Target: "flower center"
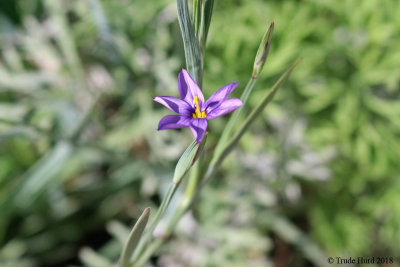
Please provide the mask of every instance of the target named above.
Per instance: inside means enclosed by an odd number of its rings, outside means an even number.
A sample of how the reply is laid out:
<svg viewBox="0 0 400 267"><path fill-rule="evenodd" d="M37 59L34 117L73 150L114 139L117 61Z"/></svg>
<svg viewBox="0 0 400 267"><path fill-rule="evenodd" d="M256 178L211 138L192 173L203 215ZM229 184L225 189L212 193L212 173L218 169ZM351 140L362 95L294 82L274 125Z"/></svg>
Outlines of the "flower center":
<svg viewBox="0 0 400 267"><path fill-rule="evenodd" d="M206 118L206 114L203 110L203 112L200 111L199 104L199 99L196 95L193 100L193 104L195 105L195 110L192 114L192 118Z"/></svg>

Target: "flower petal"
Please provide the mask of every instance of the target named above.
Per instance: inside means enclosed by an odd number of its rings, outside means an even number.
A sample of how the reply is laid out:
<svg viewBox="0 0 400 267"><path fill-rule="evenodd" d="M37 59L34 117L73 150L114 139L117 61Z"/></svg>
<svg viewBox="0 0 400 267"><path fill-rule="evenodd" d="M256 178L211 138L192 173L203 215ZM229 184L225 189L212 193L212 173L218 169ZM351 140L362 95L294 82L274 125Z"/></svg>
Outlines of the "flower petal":
<svg viewBox="0 0 400 267"><path fill-rule="evenodd" d="M238 84L237 82L235 83L231 83L224 86L218 90L207 100L205 104L205 108L206 112L210 112L213 109L219 106L229 95L237 86Z"/></svg>
<svg viewBox="0 0 400 267"><path fill-rule="evenodd" d="M205 119L192 119L191 121L190 128L197 142L200 143L202 140L207 129L207 120Z"/></svg>
<svg viewBox="0 0 400 267"><path fill-rule="evenodd" d="M167 115L161 119L158 126L158 130L174 129L178 128L182 128L187 127L191 125L191 120L190 118L178 115Z"/></svg>
<svg viewBox="0 0 400 267"><path fill-rule="evenodd" d="M190 116L192 112L192 107L186 102L180 99L174 97L168 96L158 96L154 98L153 99L153 100L163 105L169 109L179 114L187 116L191 117Z"/></svg>
<svg viewBox="0 0 400 267"><path fill-rule="evenodd" d="M229 98L224 101L217 107L213 109L208 113L206 118L209 120L212 119L222 116L235 110L244 104L242 102L240 99L236 98Z"/></svg>
<svg viewBox="0 0 400 267"><path fill-rule="evenodd" d="M201 104L204 103L204 97L202 92L196 83L190 75L185 69L182 69L178 76L178 87L180 98L180 99L184 100L192 105L194 97L196 96L200 99Z"/></svg>

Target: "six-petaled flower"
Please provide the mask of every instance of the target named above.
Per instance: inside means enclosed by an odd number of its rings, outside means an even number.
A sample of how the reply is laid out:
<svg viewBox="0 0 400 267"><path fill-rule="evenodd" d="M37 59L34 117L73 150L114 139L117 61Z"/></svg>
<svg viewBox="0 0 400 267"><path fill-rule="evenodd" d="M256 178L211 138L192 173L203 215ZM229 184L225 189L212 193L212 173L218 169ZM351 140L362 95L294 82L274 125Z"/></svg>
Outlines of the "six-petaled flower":
<svg viewBox="0 0 400 267"><path fill-rule="evenodd" d="M224 115L233 111L240 107L242 105L242 101L237 98L228 98L229 94L235 89L238 83L231 83L224 86L217 91L206 101L204 101L204 97L202 92L198 86L186 70L182 69L178 76L178 81L179 99L171 96L156 96L153 100L163 105L169 109L179 114L180 115L167 115L161 119L158 126L158 130L172 129L190 127L197 142L201 142L207 130L207 121Z"/></svg>

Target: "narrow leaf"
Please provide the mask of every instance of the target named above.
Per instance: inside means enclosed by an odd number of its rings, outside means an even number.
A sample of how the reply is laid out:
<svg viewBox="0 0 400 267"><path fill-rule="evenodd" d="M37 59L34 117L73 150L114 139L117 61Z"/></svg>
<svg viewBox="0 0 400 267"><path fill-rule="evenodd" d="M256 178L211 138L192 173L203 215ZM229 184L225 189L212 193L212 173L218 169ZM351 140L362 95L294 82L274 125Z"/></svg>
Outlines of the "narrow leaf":
<svg viewBox="0 0 400 267"><path fill-rule="evenodd" d="M148 221L149 216L150 212L150 208L146 208L136 223L131 232L128 238L126 245L124 246L119 264L120 267L129 267L130 265L130 260L133 253L140 239Z"/></svg>
<svg viewBox="0 0 400 267"><path fill-rule="evenodd" d="M232 138L224 150L222 158L226 156L237 143L243 135L248 129L252 122L261 114L264 109L271 101L280 87L286 80L289 76L291 72L295 67L302 59L300 58L293 63L289 68L279 79L273 86L272 88L257 107L256 107L246 119L239 129Z"/></svg>
<svg viewBox="0 0 400 267"><path fill-rule="evenodd" d="M183 178L195 162L202 150L206 141L207 133L200 144L195 141L187 148L181 157L177 164L175 171L173 180L168 189L162 201L158 210L146 232L140 242L137 248L134 252L133 260L134 258L135 262L141 255L147 242L151 239L153 232L161 218L161 217L167 209L181 182Z"/></svg>
<svg viewBox="0 0 400 267"><path fill-rule="evenodd" d="M133 250L133 260L135 264L137 260L143 252L146 246L151 239L152 237L153 232L157 225L172 199L179 185L180 184L171 183L164 197L156 214L152 220L152 221L140 241L135 250Z"/></svg>
<svg viewBox="0 0 400 267"><path fill-rule="evenodd" d="M198 40L195 35L195 31L193 27L192 19L191 19L188 7L187 0L177 0L178 15L179 23L181 29L184 46L186 61L187 68L189 72L192 76L201 89L202 85L202 73L203 65L202 56Z"/></svg>
<svg viewBox="0 0 400 267"><path fill-rule="evenodd" d="M203 186L209 180L216 169L230 152L238 142L243 135L249 128L252 122L261 114L264 109L270 102L280 87L289 76L291 72L295 67L302 59L300 58L293 63L279 79L273 86L272 88L266 95L261 102L250 114L243 123L239 129L234 135L228 142L222 150L222 151L213 161L210 165L207 171L206 177L203 183Z"/></svg>
<svg viewBox="0 0 400 267"><path fill-rule="evenodd" d="M199 42L202 53L204 53L208 34L209 27L211 22L212 13L213 11L214 0L203 0L201 4L201 18L200 25L198 33Z"/></svg>
<svg viewBox="0 0 400 267"><path fill-rule="evenodd" d="M260 43L258 51L255 58L252 77L249 80L241 96L241 98L243 105L233 113L224 129L216 147L212 162L215 163L215 159L220 155L225 144L227 143L228 139L231 135L233 128L236 123L243 108L246 104L249 96L257 80L258 76L262 71L268 55L274 24L273 21L264 35Z"/></svg>
<svg viewBox="0 0 400 267"><path fill-rule="evenodd" d="M196 36L198 37L200 24L201 22L201 12L202 0L193 0L193 25Z"/></svg>
<svg viewBox="0 0 400 267"><path fill-rule="evenodd" d="M173 179L173 183L176 184L180 183L182 179L194 163L198 157L199 154L202 150L206 142L207 135L205 135L202 142L198 143L195 141L192 142L182 155L177 164L175 170Z"/></svg>

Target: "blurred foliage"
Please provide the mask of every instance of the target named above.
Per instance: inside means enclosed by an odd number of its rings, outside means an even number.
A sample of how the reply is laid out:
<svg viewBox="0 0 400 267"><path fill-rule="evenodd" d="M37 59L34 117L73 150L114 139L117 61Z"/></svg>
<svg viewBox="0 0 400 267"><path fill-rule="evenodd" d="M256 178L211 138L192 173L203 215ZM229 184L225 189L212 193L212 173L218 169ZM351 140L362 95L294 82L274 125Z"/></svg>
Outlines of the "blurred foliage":
<svg viewBox="0 0 400 267"><path fill-rule="evenodd" d="M400 12L397 1L330 1L326 0L286 1L216 1L205 54L203 87L206 97L227 82L239 80L238 97L251 74L254 57L260 40L269 22L274 21L275 27L268 62L249 100L250 106L255 107L266 90L296 57L305 58L263 116L242 139L239 149L225 163L222 170L203 193L192 213L187 215L180 224L178 233L153 260L164 266L183 264L206 266L267 266L274 262L303 267L311 258L312 250L303 249L278 226L284 221L292 221L331 256L394 256L400 249L400 168L398 162L400 155ZM150 100L155 95L177 95L177 73L184 65L183 45L181 40L174 1L120 1L92 0L82 1L3 1L0 10L0 266L56 266L98 263L117 259L123 238L129 230L121 222L131 226L146 206L157 207L173 174L173 166L191 140L190 130L156 132L156 125L165 111ZM221 131L224 119L210 122L209 150Z"/></svg>

